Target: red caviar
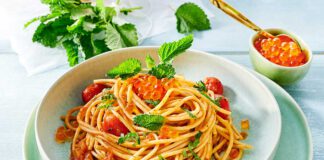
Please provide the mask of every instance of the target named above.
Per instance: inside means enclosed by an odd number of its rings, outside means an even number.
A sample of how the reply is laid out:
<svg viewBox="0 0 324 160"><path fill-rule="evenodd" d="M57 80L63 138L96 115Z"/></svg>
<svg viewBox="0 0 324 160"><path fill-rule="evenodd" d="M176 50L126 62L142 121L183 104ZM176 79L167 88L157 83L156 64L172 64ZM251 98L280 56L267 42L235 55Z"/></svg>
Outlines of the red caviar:
<svg viewBox="0 0 324 160"><path fill-rule="evenodd" d="M154 76L150 75L139 75L141 76L136 76L128 79L127 82L133 84L133 91L141 98L147 100L161 100L164 96L166 94L167 90L176 86L175 79L168 79L166 78L158 79Z"/></svg>
<svg viewBox="0 0 324 160"><path fill-rule="evenodd" d="M261 53L261 55L268 59L270 61L279 65L291 67L305 64L307 62L307 58L306 54L302 51L296 42L291 38L285 35L280 35L273 38L259 37L254 43L255 48Z"/></svg>

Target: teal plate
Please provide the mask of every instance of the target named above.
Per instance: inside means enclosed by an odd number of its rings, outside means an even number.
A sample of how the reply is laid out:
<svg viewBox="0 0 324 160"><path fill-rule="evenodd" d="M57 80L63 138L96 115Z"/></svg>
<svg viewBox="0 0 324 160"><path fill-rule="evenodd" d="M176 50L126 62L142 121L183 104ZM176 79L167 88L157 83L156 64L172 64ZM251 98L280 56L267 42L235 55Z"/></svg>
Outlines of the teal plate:
<svg viewBox="0 0 324 160"><path fill-rule="evenodd" d="M313 147L311 137L310 130L305 117L302 111L299 106L291 96L283 89L275 83L268 79L254 72L257 77L269 88L275 97L279 105L282 119L282 128L280 140L277 152L274 159L277 160L311 160L313 156ZM23 152L25 160L40 160L41 158L37 146L35 136L35 128L34 124L35 118L35 113L36 109L34 109L29 118L25 131L24 136Z"/></svg>

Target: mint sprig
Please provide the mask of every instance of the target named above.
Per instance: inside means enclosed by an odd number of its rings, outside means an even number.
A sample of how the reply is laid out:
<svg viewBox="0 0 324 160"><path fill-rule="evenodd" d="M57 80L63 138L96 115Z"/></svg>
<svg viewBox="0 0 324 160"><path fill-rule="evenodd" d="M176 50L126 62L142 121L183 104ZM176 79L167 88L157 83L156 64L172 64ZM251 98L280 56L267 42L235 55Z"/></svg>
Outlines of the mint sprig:
<svg viewBox="0 0 324 160"><path fill-rule="evenodd" d="M63 47L66 51L70 66L73 66L84 60L88 59L104 52L116 49L138 45L138 37L136 27L132 24L128 24L118 25L111 20L117 15L115 7L106 7L103 0L96 0L96 4L95 6L88 2L83 2L80 0L41 0L43 4L49 5L50 13L46 15L36 17L27 22L24 27L26 28L33 23L39 21L40 23L34 33L32 41L42 44L43 46L52 48L59 47ZM125 8L120 12L127 13L142 8L140 7L133 8ZM83 53L79 54L81 50Z"/></svg>
<svg viewBox="0 0 324 160"><path fill-rule="evenodd" d="M189 35L177 41L171 42L169 43L165 43L159 48L158 53L160 60L160 64L156 65L154 59L148 55L145 60L146 64L149 69L148 74L150 74L158 78L158 79L167 78L173 78L176 73L174 68L171 64L171 63L176 56L182 53L192 45L193 39L193 35ZM142 70L140 61L136 59L131 58L123 62L116 67L109 71L107 73L108 76L114 78L116 77L127 78L137 74L138 73ZM124 42L119 41L122 39L117 39L114 41L108 42L115 46L122 45ZM107 40L106 43L108 43Z"/></svg>

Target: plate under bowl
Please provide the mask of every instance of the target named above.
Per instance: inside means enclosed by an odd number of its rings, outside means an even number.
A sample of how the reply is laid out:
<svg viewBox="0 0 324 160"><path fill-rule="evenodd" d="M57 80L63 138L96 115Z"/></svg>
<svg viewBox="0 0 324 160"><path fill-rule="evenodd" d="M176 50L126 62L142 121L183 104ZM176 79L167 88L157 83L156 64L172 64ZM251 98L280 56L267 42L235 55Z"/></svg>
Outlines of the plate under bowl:
<svg viewBox="0 0 324 160"><path fill-rule="evenodd" d="M174 66L178 74L183 75L188 79L195 81L201 80L207 76L216 76L222 81L225 87L225 94L230 100L235 125L239 127L240 120L246 118L250 120L250 124L249 137L245 142L253 145L253 149L245 152L244 159L252 159L265 160L273 158L280 137L281 129L281 122L280 111L277 103L272 94L262 82L242 67L224 58L199 51L193 50L189 50L175 59ZM157 54L158 47L135 47L117 50L100 55L86 61L75 67L58 79L48 91L42 101L37 111L35 124L36 138L40 153L43 159L49 159L53 160L66 159L69 157L69 144L62 145L58 144L54 141L54 135L56 128L62 124L59 117L65 114L68 109L74 106L82 104L81 99L81 92L93 79L104 78L106 71L123 61L129 58L136 58L144 62L145 56L150 53L157 61Z"/></svg>

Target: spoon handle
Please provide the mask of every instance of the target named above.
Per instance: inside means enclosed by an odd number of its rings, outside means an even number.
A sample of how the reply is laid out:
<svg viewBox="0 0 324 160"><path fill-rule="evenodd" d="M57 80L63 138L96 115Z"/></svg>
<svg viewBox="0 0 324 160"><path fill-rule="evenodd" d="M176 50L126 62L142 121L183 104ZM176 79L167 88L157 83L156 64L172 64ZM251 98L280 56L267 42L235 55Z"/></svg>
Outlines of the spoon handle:
<svg viewBox="0 0 324 160"><path fill-rule="evenodd" d="M228 15L232 17L244 25L253 30L266 37L274 37L274 36L267 32L262 29L251 21L241 13L234 8L232 6L221 0L210 0L211 3L220 9Z"/></svg>

